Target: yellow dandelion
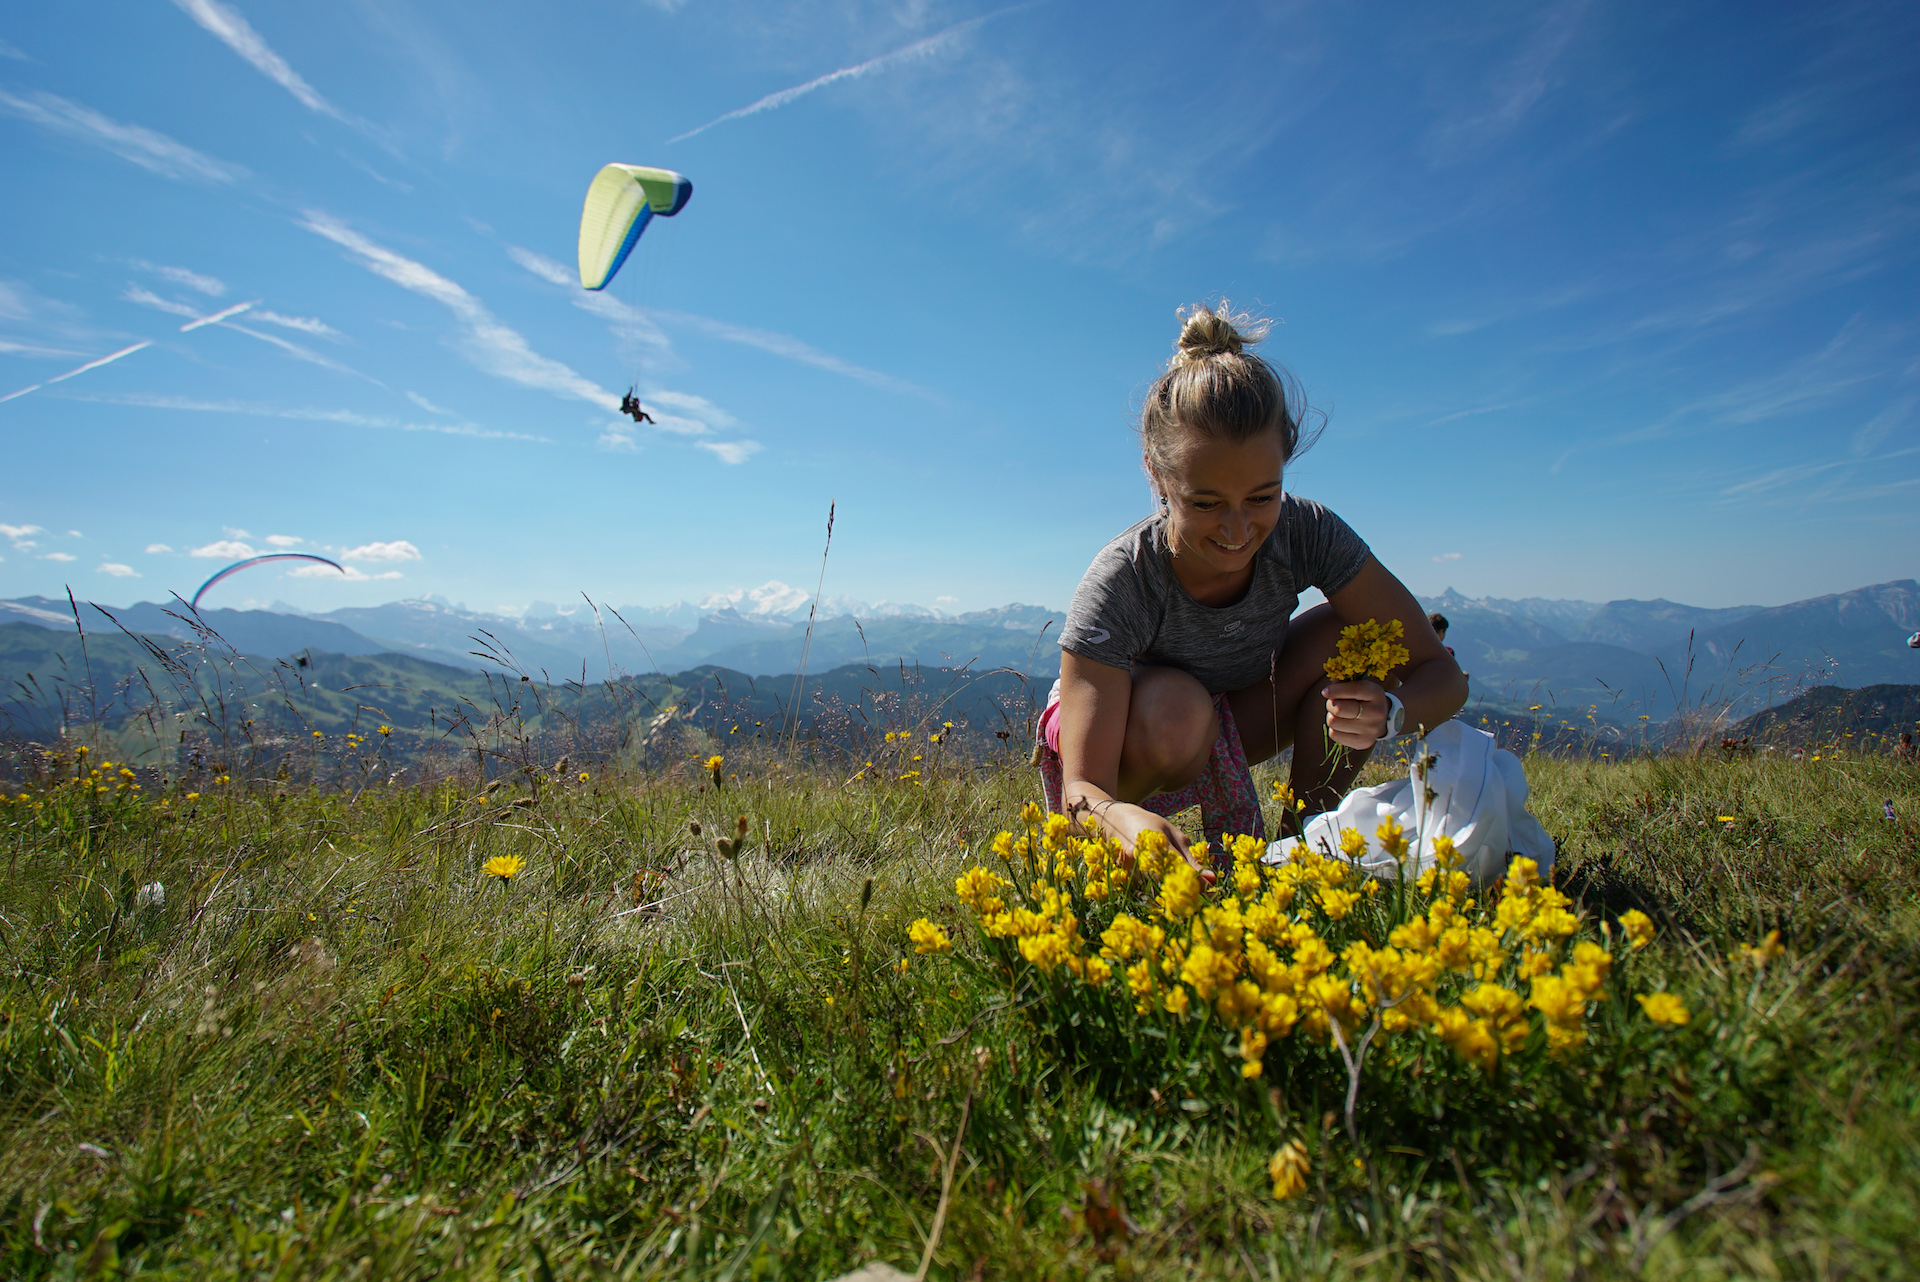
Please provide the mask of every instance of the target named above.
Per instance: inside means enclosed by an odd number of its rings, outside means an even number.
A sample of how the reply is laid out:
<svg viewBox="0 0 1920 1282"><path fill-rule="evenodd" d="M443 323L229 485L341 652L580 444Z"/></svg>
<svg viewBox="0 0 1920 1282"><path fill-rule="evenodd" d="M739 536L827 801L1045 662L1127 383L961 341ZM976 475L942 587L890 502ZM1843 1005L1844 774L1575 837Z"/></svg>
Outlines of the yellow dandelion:
<svg viewBox="0 0 1920 1282"><path fill-rule="evenodd" d="M525 865L524 859L517 855L502 855L489 858L482 867L483 875L500 878L503 882L509 882L521 872Z"/></svg>

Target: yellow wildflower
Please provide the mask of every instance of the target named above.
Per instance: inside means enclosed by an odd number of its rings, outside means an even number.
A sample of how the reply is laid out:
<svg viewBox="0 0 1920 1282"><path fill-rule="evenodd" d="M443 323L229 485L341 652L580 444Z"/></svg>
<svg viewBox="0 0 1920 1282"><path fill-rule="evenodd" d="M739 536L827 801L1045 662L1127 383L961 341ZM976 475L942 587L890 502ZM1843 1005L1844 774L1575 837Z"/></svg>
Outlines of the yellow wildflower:
<svg viewBox="0 0 1920 1282"><path fill-rule="evenodd" d="M1318 898L1323 910L1329 919L1338 921L1345 918L1361 897L1358 893L1344 889L1323 886L1318 892Z"/></svg>
<svg viewBox="0 0 1920 1282"><path fill-rule="evenodd" d="M1641 1005L1646 1016L1655 1023L1678 1026L1690 1023L1691 1015L1683 1000L1674 994L1662 991L1650 994L1638 995L1636 999Z"/></svg>
<svg viewBox="0 0 1920 1282"><path fill-rule="evenodd" d="M1200 898L1200 884L1198 874L1190 864L1176 856L1165 873L1157 903L1158 910L1167 920L1177 922L1187 920L1197 909Z"/></svg>
<svg viewBox="0 0 1920 1282"><path fill-rule="evenodd" d="M1404 828L1389 814L1376 828L1376 837L1387 854L1397 860L1404 858L1409 847Z"/></svg>
<svg viewBox="0 0 1920 1282"><path fill-rule="evenodd" d="M1273 1197L1277 1200L1288 1200L1305 1191L1309 1166L1308 1155L1303 1145L1296 1140L1283 1144L1270 1159L1269 1168Z"/></svg>
<svg viewBox="0 0 1920 1282"><path fill-rule="evenodd" d="M1778 957L1785 951L1785 947L1780 941L1778 929L1770 931L1757 945L1740 944L1735 947L1734 954L1736 958L1749 962L1757 968L1764 968L1769 962Z"/></svg>
<svg viewBox="0 0 1920 1282"><path fill-rule="evenodd" d="M1436 1030L1457 1054L1486 1071L1491 1072L1497 1061L1499 1049L1488 1021L1471 1017L1462 1007L1447 1007L1440 1011Z"/></svg>
<svg viewBox="0 0 1920 1282"><path fill-rule="evenodd" d="M925 917L911 923L908 934L917 955L944 954L952 952L952 941L945 929Z"/></svg>
<svg viewBox="0 0 1920 1282"><path fill-rule="evenodd" d="M960 898L977 916L984 917L1003 911L1006 906L998 893L1011 884L985 868L977 867L961 875L955 882L955 891Z"/></svg>
<svg viewBox="0 0 1920 1282"><path fill-rule="evenodd" d="M489 858L482 867L483 875L497 877L504 882L509 882L523 870L526 861L519 855L502 855Z"/></svg>
<svg viewBox="0 0 1920 1282"><path fill-rule="evenodd" d="M1236 977L1237 967L1233 960L1221 954L1209 945L1201 944L1192 949L1181 971L1181 978L1193 987L1196 995L1204 1002L1209 1002L1223 989L1231 985Z"/></svg>
<svg viewBox="0 0 1920 1282"><path fill-rule="evenodd" d="M1655 928L1651 919L1643 912L1637 909L1631 909L1620 915L1619 922L1630 943L1631 948L1638 949L1647 945L1654 938Z"/></svg>
<svg viewBox="0 0 1920 1282"><path fill-rule="evenodd" d="M1400 643L1405 628L1399 619L1392 619L1383 623L1378 620L1368 620L1343 628L1335 654L1324 663L1325 674L1334 682L1370 677L1383 682L1393 669L1408 661L1410 652Z"/></svg>

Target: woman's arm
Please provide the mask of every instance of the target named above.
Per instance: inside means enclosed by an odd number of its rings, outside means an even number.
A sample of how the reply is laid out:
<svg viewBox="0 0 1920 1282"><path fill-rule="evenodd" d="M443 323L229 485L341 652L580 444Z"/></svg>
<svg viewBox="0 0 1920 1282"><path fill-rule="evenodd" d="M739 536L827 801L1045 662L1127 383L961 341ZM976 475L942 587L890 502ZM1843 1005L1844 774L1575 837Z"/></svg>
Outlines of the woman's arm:
<svg viewBox="0 0 1920 1282"><path fill-rule="evenodd" d="M1428 623L1425 611L1407 589L1371 555L1349 584L1327 599L1343 625L1400 619L1409 660L1390 674L1387 685L1404 704L1404 730L1436 727L1452 717L1466 704L1468 680ZM1367 749L1384 734L1389 708L1381 684L1365 679L1325 685L1328 732L1335 741L1355 749Z"/></svg>
<svg viewBox="0 0 1920 1282"><path fill-rule="evenodd" d="M1133 680L1131 672L1062 650L1059 748L1063 775L1063 807L1075 821L1088 814L1098 821L1103 831L1121 841L1129 850L1138 834L1149 829L1160 832L1185 855L1189 843L1186 835L1159 815L1118 799L1120 768L1130 710Z"/></svg>

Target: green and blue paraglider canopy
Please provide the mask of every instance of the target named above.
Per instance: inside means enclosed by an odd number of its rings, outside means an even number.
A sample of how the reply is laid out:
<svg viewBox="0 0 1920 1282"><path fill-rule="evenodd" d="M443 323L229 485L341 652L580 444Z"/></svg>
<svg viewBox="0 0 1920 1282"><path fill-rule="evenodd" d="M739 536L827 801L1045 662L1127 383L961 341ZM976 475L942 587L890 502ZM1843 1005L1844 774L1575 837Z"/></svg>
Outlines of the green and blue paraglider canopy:
<svg viewBox="0 0 1920 1282"><path fill-rule="evenodd" d="M200 600L214 586L230 576L247 569L265 563L288 560L315 562L332 568L345 574L345 568L326 558L311 554L299 553L271 553L244 559L227 566L216 573L200 586L189 602L189 609L197 611Z"/></svg>
<svg viewBox="0 0 1920 1282"><path fill-rule="evenodd" d="M684 207L693 189L688 179L675 171L613 162L602 168L591 182L584 202L578 244L578 260L582 286L589 290L602 290L614 278L653 216L672 217Z"/></svg>

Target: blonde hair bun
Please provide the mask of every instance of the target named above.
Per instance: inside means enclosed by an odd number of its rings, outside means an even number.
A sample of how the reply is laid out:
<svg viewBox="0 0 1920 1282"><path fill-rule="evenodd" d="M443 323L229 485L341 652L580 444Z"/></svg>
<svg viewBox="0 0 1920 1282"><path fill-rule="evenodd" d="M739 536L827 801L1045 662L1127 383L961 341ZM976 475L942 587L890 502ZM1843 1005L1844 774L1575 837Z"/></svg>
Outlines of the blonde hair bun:
<svg viewBox="0 0 1920 1282"><path fill-rule="evenodd" d="M1260 342L1267 336L1269 327L1267 321L1244 314L1234 314L1229 303L1224 299L1215 307L1199 304L1179 310L1183 322L1170 368L1205 361L1221 355L1240 356L1246 346Z"/></svg>
<svg viewBox="0 0 1920 1282"><path fill-rule="evenodd" d="M1312 443L1318 427L1303 436L1302 421L1311 414L1295 381L1247 348L1268 336L1269 323L1263 319L1234 312L1224 298L1215 305L1197 304L1179 311L1182 324L1174 355L1149 390L1141 410L1139 429L1148 469L1156 479L1174 476L1193 437L1239 442L1267 432L1277 432L1285 459L1291 460Z"/></svg>

